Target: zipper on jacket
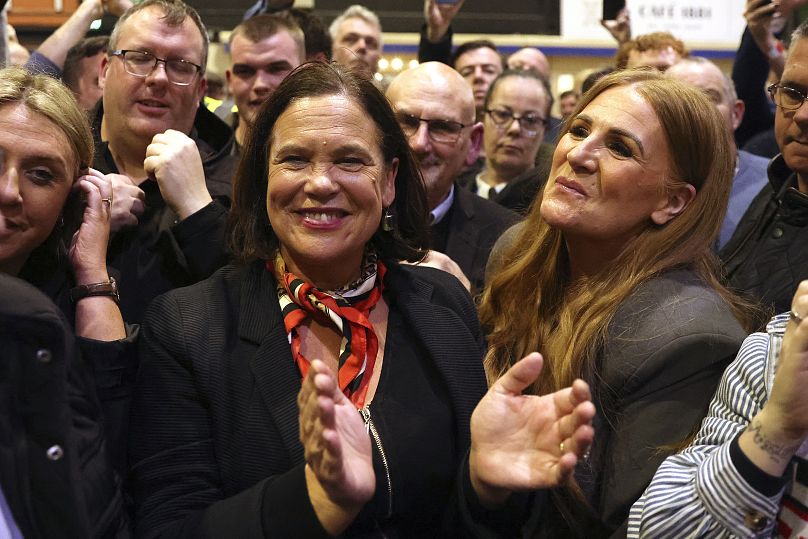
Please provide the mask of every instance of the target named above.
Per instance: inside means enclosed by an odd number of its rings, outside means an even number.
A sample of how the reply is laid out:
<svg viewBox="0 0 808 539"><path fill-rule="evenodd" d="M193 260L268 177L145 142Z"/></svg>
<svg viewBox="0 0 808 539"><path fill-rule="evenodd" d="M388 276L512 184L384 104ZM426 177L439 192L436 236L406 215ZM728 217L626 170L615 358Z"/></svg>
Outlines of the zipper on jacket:
<svg viewBox="0 0 808 539"><path fill-rule="evenodd" d="M369 406L365 406L364 408L358 410L364 420L367 431L371 436L376 447L380 454L386 477L388 497L387 513L384 517L389 518L392 514L392 487L388 462L382 444L381 439L371 417Z"/></svg>

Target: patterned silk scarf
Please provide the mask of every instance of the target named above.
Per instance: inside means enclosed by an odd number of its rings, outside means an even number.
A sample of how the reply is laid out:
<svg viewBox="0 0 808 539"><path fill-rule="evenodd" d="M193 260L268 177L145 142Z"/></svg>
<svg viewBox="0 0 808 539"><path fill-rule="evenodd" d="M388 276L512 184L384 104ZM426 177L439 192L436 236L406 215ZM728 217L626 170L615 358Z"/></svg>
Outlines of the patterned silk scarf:
<svg viewBox="0 0 808 539"><path fill-rule="evenodd" d="M293 357L303 377L307 375L310 361L301 354L301 341L298 328L311 317L317 318L320 322L332 324L342 336L339 353L338 374L339 387L358 409L363 407L378 351L378 340L373 327L368 318L370 311L381 297L386 268L374 253L367 253L363 261L362 272L359 280L337 291L322 291L287 270L281 254L277 252L274 262L266 261L266 268L273 273L277 281L277 292L286 330L289 336Z"/></svg>

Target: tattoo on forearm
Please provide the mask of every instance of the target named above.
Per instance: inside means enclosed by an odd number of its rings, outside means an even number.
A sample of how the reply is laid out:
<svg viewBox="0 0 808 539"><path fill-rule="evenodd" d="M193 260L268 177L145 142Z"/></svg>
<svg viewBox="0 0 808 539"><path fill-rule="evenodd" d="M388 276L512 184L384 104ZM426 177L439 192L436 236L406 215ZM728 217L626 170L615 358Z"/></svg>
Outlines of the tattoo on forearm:
<svg viewBox="0 0 808 539"><path fill-rule="evenodd" d="M785 462L791 459L795 448L789 445L785 445L777 443L767 438L763 428L762 422L754 418L752 422L746 429L753 434L753 441L759 448L770 456L774 460L779 463Z"/></svg>

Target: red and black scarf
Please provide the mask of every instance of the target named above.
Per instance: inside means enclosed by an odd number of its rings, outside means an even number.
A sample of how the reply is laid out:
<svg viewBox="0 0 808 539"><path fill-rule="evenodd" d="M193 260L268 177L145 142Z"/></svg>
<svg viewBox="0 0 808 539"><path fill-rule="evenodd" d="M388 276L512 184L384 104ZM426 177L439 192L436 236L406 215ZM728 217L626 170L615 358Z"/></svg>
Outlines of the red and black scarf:
<svg viewBox="0 0 808 539"><path fill-rule="evenodd" d="M333 325L342 336L338 358L338 386L358 409L363 407L378 351L378 339L368 318L370 311L382 297L383 279L386 269L373 252L366 254L363 263L362 274L359 280L337 291L322 291L287 270L279 251L273 261L266 261L266 268L273 273L277 281L277 292L285 327L289 337L293 357L303 377L307 375L310 360L303 356L298 328L310 318L315 316L320 322Z"/></svg>

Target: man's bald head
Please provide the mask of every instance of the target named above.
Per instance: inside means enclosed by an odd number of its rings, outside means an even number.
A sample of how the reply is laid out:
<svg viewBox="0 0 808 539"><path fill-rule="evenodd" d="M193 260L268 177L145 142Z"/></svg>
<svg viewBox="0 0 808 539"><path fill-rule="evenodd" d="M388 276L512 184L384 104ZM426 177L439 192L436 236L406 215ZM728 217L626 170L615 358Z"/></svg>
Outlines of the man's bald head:
<svg viewBox="0 0 808 539"><path fill-rule="evenodd" d="M433 208L446 198L454 181L461 170L475 161L479 153L482 129L481 124L475 123L475 109L474 96L470 86L458 72L443 63L429 62L399 74L390 85L387 92L388 99L396 111L399 122L407 135L410 146L417 160L426 185L429 205Z"/></svg>
<svg viewBox="0 0 808 539"><path fill-rule="evenodd" d="M666 75L691 84L701 89L710 100L714 103L724 119L729 132L732 134L742 120L745 107L743 101L738 99L732 80L715 64L706 58L696 57L689 57L681 60L667 70Z"/></svg>
<svg viewBox="0 0 808 539"><path fill-rule="evenodd" d="M516 51L508 57L507 64L509 69L516 69L529 70L533 71L547 79L550 79L550 65L548 59L539 49L532 47L526 47Z"/></svg>
<svg viewBox="0 0 808 539"><path fill-rule="evenodd" d="M472 123L475 113L473 93L468 83L456 70L441 62L427 62L399 74L391 83L387 92L388 99L392 102L398 94L411 95L416 91L421 91L430 95L435 99L445 100L446 110L464 119L460 123Z"/></svg>

